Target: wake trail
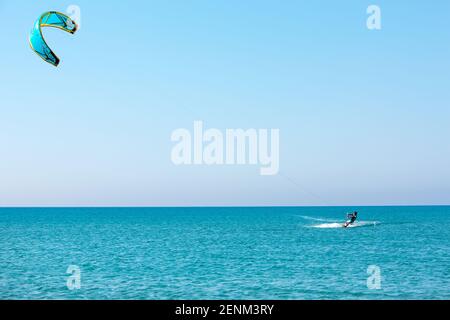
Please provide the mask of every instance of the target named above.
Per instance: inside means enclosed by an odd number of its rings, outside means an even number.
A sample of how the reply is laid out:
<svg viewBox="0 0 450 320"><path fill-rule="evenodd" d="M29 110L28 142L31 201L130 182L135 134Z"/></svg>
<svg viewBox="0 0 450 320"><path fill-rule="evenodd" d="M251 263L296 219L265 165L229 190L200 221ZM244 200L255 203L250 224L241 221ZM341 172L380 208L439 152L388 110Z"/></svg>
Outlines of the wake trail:
<svg viewBox="0 0 450 320"><path fill-rule="evenodd" d="M345 223L339 223L336 222L332 223L324 223L310 226L310 227L315 228L325 229L344 228L343 225ZM352 224L347 227L348 228L366 227L379 225L381 223L378 221L360 221L353 224Z"/></svg>
<svg viewBox="0 0 450 320"><path fill-rule="evenodd" d="M323 218L317 217L313 217L301 215L301 216L298 217L308 220L323 222L337 222L337 220L335 219Z"/></svg>

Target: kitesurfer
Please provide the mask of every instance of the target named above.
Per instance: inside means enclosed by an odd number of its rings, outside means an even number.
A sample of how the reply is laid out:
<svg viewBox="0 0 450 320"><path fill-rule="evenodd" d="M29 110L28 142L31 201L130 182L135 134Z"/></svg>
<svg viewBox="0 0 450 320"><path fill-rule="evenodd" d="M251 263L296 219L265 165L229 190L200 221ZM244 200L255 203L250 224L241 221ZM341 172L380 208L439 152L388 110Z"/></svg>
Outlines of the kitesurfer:
<svg viewBox="0 0 450 320"><path fill-rule="evenodd" d="M350 225L354 223L357 218L357 214L358 214L356 211L352 213L348 213L347 215L347 219L349 219L345 222L344 227L348 227Z"/></svg>

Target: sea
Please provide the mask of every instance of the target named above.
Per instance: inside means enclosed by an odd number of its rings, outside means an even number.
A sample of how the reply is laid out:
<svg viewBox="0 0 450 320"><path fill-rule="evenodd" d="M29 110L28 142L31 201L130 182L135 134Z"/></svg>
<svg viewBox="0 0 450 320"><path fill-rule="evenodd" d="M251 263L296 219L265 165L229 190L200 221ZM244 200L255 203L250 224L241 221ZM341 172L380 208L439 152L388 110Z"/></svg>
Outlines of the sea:
<svg viewBox="0 0 450 320"><path fill-rule="evenodd" d="M381 207L231 207L167 208L0 208L0 299L76 299L176 299L296 299L374 299L379 300L402 299L450 299L450 206L385 206ZM349 228L342 227L347 212L356 210L359 214L357 222Z"/></svg>

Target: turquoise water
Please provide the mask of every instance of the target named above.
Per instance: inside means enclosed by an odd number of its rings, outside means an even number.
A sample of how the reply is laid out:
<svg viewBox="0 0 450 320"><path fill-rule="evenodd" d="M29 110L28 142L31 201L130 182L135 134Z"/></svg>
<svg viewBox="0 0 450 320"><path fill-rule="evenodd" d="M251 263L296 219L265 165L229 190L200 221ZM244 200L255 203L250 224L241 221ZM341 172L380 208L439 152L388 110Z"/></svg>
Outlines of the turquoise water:
<svg viewBox="0 0 450 320"><path fill-rule="evenodd" d="M5 299L450 299L450 207L358 207L360 223L353 228L345 229L335 223L344 221L346 211L356 209L335 207L319 208L292 207L288 208L110 208L0 209L0 298ZM67 277L66 271L69 265L77 265L81 271L81 289L69 290L66 285ZM367 269L369 265L379 266L381 273L381 289L368 289L367 284Z"/></svg>

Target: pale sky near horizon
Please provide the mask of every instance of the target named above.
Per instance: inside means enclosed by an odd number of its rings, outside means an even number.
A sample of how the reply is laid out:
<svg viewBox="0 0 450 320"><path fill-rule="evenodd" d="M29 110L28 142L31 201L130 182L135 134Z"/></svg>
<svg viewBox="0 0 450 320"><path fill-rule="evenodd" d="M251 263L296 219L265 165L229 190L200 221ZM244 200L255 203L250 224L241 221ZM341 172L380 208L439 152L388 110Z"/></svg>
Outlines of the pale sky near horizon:
<svg viewBox="0 0 450 320"><path fill-rule="evenodd" d="M2 41L0 79L0 206L69 206L312 205L379 205L450 204L450 1L438 1L260 1L195 0L191 1L10 1L0 0L0 37ZM259 176L259 166L175 166L171 161L171 131L180 128L192 129L195 120L202 120L206 128L280 129L280 173L275 176ZM62 60L58 69L44 62L29 49L28 34L40 13L52 10L64 12L70 4L81 8L81 29L74 35L47 28L44 32L47 42ZM366 29L367 7L373 4L381 6L382 30Z"/></svg>

